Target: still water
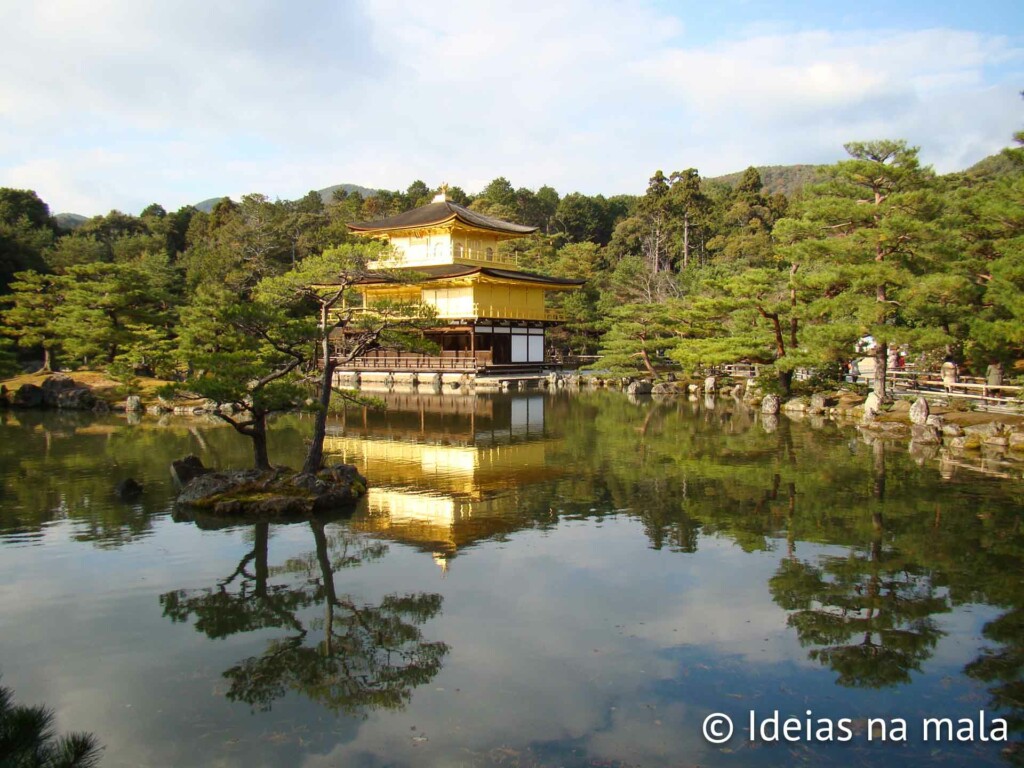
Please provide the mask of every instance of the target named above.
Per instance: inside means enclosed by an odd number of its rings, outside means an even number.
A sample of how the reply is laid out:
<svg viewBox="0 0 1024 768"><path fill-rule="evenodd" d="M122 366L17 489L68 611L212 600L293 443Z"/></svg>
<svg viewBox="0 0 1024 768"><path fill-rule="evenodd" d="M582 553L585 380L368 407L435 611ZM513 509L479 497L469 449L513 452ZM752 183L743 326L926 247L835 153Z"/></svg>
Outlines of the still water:
<svg viewBox="0 0 1024 768"><path fill-rule="evenodd" d="M785 763L852 765L1006 765L1020 757L1013 747L1024 710L1024 541L1021 481L973 474L826 422L769 421L729 401L695 404L598 392L573 396L387 395L387 412L350 410L332 422L326 448L334 457L358 464L372 485L367 498L348 516L289 525L224 526L175 514L168 462L194 452L209 466L245 466L250 447L229 429L203 421L0 412L0 673L20 703L51 706L61 730L91 730L105 746L103 766L763 766ZM271 457L278 464L299 465L309 421L291 416L274 423ZM701 725L712 712L729 716L736 726L732 739L717 747L703 738ZM146 492L132 504L115 500L113 486L126 476L142 481ZM923 718L951 718L954 730L923 739ZM1009 741L985 741L997 716L1010 721ZM781 738L785 718L799 719L788 742ZM763 738L750 740L750 717Z"/></svg>

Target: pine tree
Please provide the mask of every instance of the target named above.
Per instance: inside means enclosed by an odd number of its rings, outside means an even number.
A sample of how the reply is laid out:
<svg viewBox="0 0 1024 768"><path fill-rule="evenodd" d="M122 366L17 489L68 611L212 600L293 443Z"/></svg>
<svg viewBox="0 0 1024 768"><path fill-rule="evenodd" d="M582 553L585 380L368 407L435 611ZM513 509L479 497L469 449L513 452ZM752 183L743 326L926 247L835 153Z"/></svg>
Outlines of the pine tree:
<svg viewBox="0 0 1024 768"><path fill-rule="evenodd" d="M903 299L922 274L942 269L936 245L938 233L934 223L941 208L932 187L933 173L919 166L917 150L898 140L846 144L845 148L852 158L829 167L830 182L810 189L793 217L777 223L774 235L786 246L780 249L783 257L800 268L800 281L805 289L818 293L805 312L808 323L800 341L815 348L823 361L838 350L845 356L853 356L858 338L869 336L874 340L875 371L873 389L883 397L889 345L914 342L919 346L932 346L951 341L941 330L912 317Z"/></svg>
<svg viewBox="0 0 1024 768"><path fill-rule="evenodd" d="M56 288L55 277L31 271L16 273L10 285L11 293L2 300L9 306L2 314L5 334L14 339L21 349L41 349L43 354L42 371L52 371L52 354L59 345L60 335L56 320L61 298Z"/></svg>

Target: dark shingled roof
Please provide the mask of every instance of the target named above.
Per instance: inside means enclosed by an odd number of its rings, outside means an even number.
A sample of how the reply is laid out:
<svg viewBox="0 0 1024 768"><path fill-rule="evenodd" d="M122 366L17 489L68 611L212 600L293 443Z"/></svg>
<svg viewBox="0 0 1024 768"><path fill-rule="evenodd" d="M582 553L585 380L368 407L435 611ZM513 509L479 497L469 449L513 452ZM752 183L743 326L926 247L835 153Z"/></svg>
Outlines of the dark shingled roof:
<svg viewBox="0 0 1024 768"><path fill-rule="evenodd" d="M468 225L503 233L522 235L533 233L537 228L515 224L475 212L449 201L435 202L379 221L350 223L348 227L353 231L370 233L379 231L409 229L439 224L455 218Z"/></svg>
<svg viewBox="0 0 1024 768"><path fill-rule="evenodd" d="M544 276L535 273L487 267L460 265L439 265L435 266L427 266L402 270L402 280L408 280L409 274L420 275L427 281L467 276L478 273L495 278L547 284L554 286L577 286L585 284L585 280ZM390 273L372 273L359 282L363 284L372 284L400 282L399 278Z"/></svg>

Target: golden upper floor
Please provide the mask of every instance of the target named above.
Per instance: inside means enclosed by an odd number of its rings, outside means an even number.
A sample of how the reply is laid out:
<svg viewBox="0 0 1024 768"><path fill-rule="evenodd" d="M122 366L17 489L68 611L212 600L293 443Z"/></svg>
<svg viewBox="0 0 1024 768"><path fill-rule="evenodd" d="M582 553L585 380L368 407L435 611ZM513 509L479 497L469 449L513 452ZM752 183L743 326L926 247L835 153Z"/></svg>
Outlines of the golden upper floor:
<svg viewBox="0 0 1024 768"><path fill-rule="evenodd" d="M501 266L516 266L516 257L499 253L499 245L504 241L532 234L537 228L508 222L473 211L450 201L442 191L430 204L379 221L349 224L349 229L353 234L385 240L391 247L389 256L370 264L371 269L470 264L487 264Z"/></svg>

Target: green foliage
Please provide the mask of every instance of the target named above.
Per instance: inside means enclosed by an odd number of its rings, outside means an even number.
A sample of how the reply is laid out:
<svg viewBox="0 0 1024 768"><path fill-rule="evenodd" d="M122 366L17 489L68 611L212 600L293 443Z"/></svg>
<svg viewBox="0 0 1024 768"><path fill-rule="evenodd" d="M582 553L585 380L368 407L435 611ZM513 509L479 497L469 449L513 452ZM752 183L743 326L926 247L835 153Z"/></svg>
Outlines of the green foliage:
<svg viewBox="0 0 1024 768"><path fill-rule="evenodd" d="M16 355L14 354L12 342L4 337L0 337L0 377L7 377L12 376L19 372Z"/></svg>
<svg viewBox="0 0 1024 768"><path fill-rule="evenodd" d="M674 330L677 325L677 319L672 310L677 308L655 303L621 305L610 312L609 329L602 339L598 360L592 367L617 373L644 372L653 376L657 375L656 366L663 366L667 361L663 354L674 345Z"/></svg>
<svg viewBox="0 0 1024 768"><path fill-rule="evenodd" d="M42 706L27 706L15 704L12 691L8 687L0 686L0 759L3 765L15 768L91 768L99 763L100 745L94 735L85 733L73 733L62 737L55 734L53 724L55 717L53 710Z"/></svg>
<svg viewBox="0 0 1024 768"><path fill-rule="evenodd" d="M28 270L40 270L43 266L43 253L53 241L56 226L50 216L49 208L33 191L7 188L0 188L0 294L6 293L8 284L16 273Z"/></svg>
<svg viewBox="0 0 1024 768"><path fill-rule="evenodd" d="M850 159L829 166L751 167L729 177L702 179L696 168L652 175L643 196L561 195L553 187L517 188L505 177L496 178L474 198L457 187L448 187L449 199L482 212L539 228L537 234L502 244L502 253L516 255L521 269L586 280L583 290L549 296L550 307L566 313L566 325L552 329L549 340L566 352L601 353L623 371L674 362L690 368L743 359L772 364L783 376L799 367L821 368L852 357L859 339L869 335L882 344L908 345L917 356L953 353L981 370L994 358L1009 366L1024 355L1024 149L1005 150L995 172L980 171L941 177L920 166L916 150L897 140L847 144ZM24 351L56 351L75 362L120 363L170 376L196 368L206 347L220 347L216 308L229 293L241 299L276 291L291 317L318 312L326 292L301 294L301 282L330 284L331 273L318 256L330 252L343 262L359 250L345 223L387 217L431 201L435 189L416 179L403 191L337 188L278 202L258 194L218 201L205 213L189 206L171 214L155 202L135 217L115 210L58 237L46 205L28 190L0 190L0 283L12 280L15 268L36 274L13 282L3 330ZM381 332L380 343L411 344L414 336L397 330ZM345 328L372 331L370 314L345 319ZM779 191L799 188L799 200L793 204ZM385 309L393 320L409 310L395 306Z"/></svg>
<svg viewBox="0 0 1024 768"><path fill-rule="evenodd" d="M42 348L45 354L56 347L59 339L59 333L56 322L57 309L62 301L55 278L32 271L15 273L10 286L11 294L2 299L7 308L2 314L4 333L15 340L18 346L23 349ZM45 369L49 360L44 361Z"/></svg>

